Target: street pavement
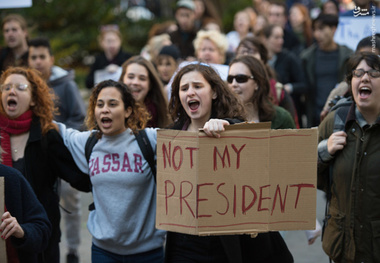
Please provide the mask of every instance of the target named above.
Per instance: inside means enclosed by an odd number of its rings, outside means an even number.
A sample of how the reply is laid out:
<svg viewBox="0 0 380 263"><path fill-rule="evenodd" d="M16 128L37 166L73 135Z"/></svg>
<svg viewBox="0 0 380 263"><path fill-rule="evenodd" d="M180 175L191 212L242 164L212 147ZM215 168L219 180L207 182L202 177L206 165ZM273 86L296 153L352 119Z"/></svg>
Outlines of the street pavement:
<svg viewBox="0 0 380 263"><path fill-rule="evenodd" d="M304 231L288 231L283 233L285 241L293 255L295 263L320 263L329 262L327 257L322 249L320 236L313 245L308 245L307 239ZM82 212L81 235L82 241L79 249L80 259L80 263L91 263L91 236L87 230L86 223L88 215L88 206L92 201L92 197L91 193L82 193L81 196ZM324 194L320 191L317 191L317 217L321 225L324 216L325 202ZM61 219L62 238L61 245L61 263L66 263L66 238L64 232L64 226Z"/></svg>

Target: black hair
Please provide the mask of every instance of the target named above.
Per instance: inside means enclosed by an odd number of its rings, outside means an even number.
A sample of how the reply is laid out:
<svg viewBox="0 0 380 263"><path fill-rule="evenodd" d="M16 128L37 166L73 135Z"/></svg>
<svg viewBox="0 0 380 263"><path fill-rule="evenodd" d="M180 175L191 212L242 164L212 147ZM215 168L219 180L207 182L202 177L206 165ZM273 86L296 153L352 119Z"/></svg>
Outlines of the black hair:
<svg viewBox="0 0 380 263"><path fill-rule="evenodd" d="M50 55L53 56L52 51L49 40L46 38L42 37L38 37L33 39L32 39L28 41L28 46L31 47L44 47L48 49Z"/></svg>
<svg viewBox="0 0 380 263"><path fill-rule="evenodd" d="M366 37L361 40L360 41L357 46L356 49L357 53L360 49L367 47L369 47L373 48L373 47L378 50L378 53L380 53L380 34L376 34L374 35L373 35Z"/></svg>
<svg viewBox="0 0 380 263"><path fill-rule="evenodd" d="M336 15L329 14L325 14L321 13L319 16L312 21L312 27L314 31L317 25L324 27L324 26L333 27L337 27L339 22L339 17Z"/></svg>

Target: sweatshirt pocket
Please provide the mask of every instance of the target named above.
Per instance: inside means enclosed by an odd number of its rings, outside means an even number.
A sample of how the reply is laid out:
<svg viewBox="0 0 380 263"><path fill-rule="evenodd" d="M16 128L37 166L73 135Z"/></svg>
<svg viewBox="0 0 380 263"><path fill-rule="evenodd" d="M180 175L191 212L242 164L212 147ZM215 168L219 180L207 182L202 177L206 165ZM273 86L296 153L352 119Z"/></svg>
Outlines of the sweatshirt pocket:
<svg viewBox="0 0 380 263"><path fill-rule="evenodd" d="M344 235L344 223L345 215L339 213L333 212L330 208L331 216L329 220L328 220L323 237L323 243L322 245L323 249L330 258L335 261L340 261L342 257L343 253Z"/></svg>
<svg viewBox="0 0 380 263"><path fill-rule="evenodd" d="M377 221L373 221L371 222L372 230L372 242L373 250L372 248L374 259L373 257L374 262L380 262L380 222L379 220Z"/></svg>

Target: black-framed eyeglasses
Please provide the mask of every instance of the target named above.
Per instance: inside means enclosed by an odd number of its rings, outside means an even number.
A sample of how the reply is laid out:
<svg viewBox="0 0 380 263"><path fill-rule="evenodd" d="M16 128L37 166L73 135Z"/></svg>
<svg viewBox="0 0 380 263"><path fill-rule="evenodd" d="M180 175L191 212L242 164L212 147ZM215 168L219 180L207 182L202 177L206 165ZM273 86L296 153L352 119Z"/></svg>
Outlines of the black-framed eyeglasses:
<svg viewBox="0 0 380 263"><path fill-rule="evenodd" d="M0 90L1 92L5 92L6 90L6 92L10 91L12 87L15 87L16 90L21 91L25 91L29 86L28 84L16 83L10 83L8 84L1 84L0 86Z"/></svg>
<svg viewBox="0 0 380 263"><path fill-rule="evenodd" d="M366 71L365 71L362 69L357 69L352 71L353 76L359 78L365 75L366 72L371 78L379 78L380 76L380 71L378 70L373 69Z"/></svg>
<svg viewBox="0 0 380 263"><path fill-rule="evenodd" d="M239 75L228 75L227 80L227 82L231 84L232 83L235 78L236 80L236 82L239 83L245 83L250 79L254 79L254 76L250 76L242 74L237 74Z"/></svg>

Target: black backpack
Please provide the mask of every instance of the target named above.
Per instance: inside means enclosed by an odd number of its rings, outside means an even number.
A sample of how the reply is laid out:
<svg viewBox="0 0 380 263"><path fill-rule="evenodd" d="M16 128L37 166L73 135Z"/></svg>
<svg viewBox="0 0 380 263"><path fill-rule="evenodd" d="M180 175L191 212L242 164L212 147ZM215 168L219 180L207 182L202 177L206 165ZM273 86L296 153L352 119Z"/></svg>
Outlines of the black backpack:
<svg viewBox="0 0 380 263"><path fill-rule="evenodd" d="M154 153L152 148L148 137L145 130L139 130L138 132L134 133L135 136L141 151L142 151L144 157L147 161L153 174L155 182L156 182L156 165L154 157ZM98 139L96 135L98 131L93 131L87 140L85 146L85 156L88 164L93 148L98 141ZM94 203L93 203L89 205L89 210L91 211L95 209L95 207Z"/></svg>

